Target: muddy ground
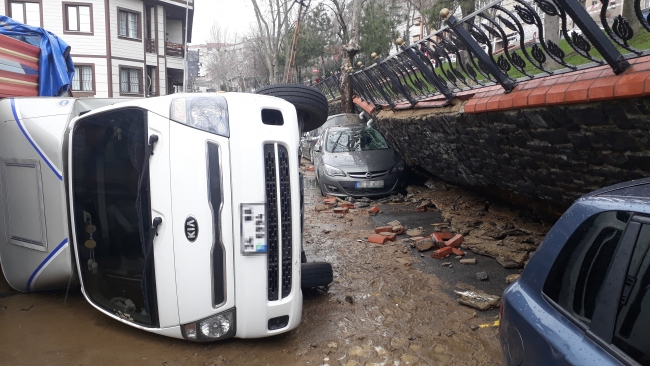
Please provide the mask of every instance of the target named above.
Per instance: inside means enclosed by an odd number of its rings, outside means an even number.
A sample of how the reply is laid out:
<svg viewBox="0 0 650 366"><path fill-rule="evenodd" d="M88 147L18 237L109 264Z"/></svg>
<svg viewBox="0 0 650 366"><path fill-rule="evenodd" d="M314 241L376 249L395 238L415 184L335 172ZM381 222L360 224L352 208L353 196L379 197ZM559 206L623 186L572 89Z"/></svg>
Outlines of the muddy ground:
<svg viewBox="0 0 650 366"><path fill-rule="evenodd" d="M79 291L73 289L64 305L65 291L28 294L16 293L2 280L0 286L0 365L223 365L498 365L503 361L495 321L498 315L497 308L483 312L458 304L453 289L479 289L498 296L506 286L505 276L519 273L521 269L508 267L523 265L550 226L539 219L509 208L485 202L485 198L429 180L426 186L409 186L406 202L375 202L383 212L373 218L365 213L365 209L354 210L346 215L318 212L313 208L323 200L316 188L313 172L306 172L304 247L309 261L324 260L331 262L334 269L334 283L327 289L305 291L302 323L296 330L268 339L247 340L233 339L210 344L200 344L158 336L126 326L98 312L85 301ZM373 228L396 219L408 226L432 231L432 223L450 222L452 230L466 235L464 246L468 258L477 258L477 265L461 265L455 257L442 260L432 259L429 252L419 253L403 241L407 235L400 235L397 241L382 245L368 244L364 238L373 233ZM426 200L432 201L427 212L416 212L415 207ZM474 275L483 270L489 275L488 281L479 281ZM440 265L444 261L452 262L452 268ZM492 255L498 260L480 254Z"/></svg>

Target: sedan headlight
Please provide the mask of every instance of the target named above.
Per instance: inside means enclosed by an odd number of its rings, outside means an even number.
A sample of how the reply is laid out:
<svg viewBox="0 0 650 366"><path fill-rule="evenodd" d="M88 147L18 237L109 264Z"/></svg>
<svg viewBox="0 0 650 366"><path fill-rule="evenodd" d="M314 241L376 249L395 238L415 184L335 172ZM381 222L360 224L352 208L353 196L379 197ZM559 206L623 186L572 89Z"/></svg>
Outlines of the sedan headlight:
<svg viewBox="0 0 650 366"><path fill-rule="evenodd" d="M325 164L324 165L324 170L326 175L331 176L341 176L345 177L346 175L341 169Z"/></svg>
<svg viewBox="0 0 650 366"><path fill-rule="evenodd" d="M391 173L398 172L400 172L404 170L405 168L405 164L404 160L402 160L396 164L391 170Z"/></svg>
<svg viewBox="0 0 650 366"><path fill-rule="evenodd" d="M226 137L229 137L229 120L227 103L225 98L218 95L212 96L182 97L171 100L170 119L194 128Z"/></svg>
<svg viewBox="0 0 650 366"><path fill-rule="evenodd" d="M232 309L192 323L182 325L181 329L183 337L188 340L204 342L222 339L229 338L235 335L236 327L236 312L234 307Z"/></svg>

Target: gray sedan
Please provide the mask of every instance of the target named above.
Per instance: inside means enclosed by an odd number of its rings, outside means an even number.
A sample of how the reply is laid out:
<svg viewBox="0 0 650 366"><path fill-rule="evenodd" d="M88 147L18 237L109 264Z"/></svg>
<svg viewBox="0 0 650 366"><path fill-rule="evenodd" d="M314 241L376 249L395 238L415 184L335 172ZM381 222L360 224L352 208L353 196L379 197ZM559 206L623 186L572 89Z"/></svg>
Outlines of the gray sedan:
<svg viewBox="0 0 650 366"><path fill-rule="evenodd" d="M324 130L314 148L314 160L316 175L323 195L329 194L339 196L367 197L390 194L400 186L405 167L405 163L393 148L389 147L384 137L375 129L362 125L331 127Z"/></svg>

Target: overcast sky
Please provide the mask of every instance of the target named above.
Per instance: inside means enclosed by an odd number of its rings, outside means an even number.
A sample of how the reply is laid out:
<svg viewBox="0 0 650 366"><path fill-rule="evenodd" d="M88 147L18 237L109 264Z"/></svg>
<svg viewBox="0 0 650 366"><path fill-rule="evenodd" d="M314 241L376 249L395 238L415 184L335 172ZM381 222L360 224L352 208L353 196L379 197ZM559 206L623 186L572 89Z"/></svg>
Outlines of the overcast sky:
<svg viewBox="0 0 650 366"><path fill-rule="evenodd" d="M229 33L234 34L235 31L239 36L247 34L251 24L255 24L255 19L253 7L250 0L194 0L195 6L194 18L193 19L192 40L191 44L205 44L209 35L209 31L212 25L215 21L221 24L222 27L228 28Z"/></svg>

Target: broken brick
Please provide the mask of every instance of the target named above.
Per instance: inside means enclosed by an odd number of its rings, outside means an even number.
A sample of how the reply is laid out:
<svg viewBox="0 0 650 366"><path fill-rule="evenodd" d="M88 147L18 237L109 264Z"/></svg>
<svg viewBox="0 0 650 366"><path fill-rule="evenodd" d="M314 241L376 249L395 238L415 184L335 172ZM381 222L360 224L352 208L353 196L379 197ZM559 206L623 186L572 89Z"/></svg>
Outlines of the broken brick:
<svg viewBox="0 0 650 366"><path fill-rule="evenodd" d="M417 242L417 241L425 239L424 237L418 236L416 237L412 237L409 239L413 242Z"/></svg>
<svg viewBox="0 0 650 366"><path fill-rule="evenodd" d="M447 240L451 239L452 238L452 234L449 232L435 232L431 234L431 236L435 241L439 243L443 243Z"/></svg>
<svg viewBox="0 0 650 366"><path fill-rule="evenodd" d="M328 198L330 197L323 199L323 201L325 204L332 205L336 205L337 201L336 198Z"/></svg>
<svg viewBox="0 0 650 366"><path fill-rule="evenodd" d="M392 227L392 233L393 231L396 235L400 235L404 233L405 229L402 225L396 225Z"/></svg>
<svg viewBox="0 0 650 366"><path fill-rule="evenodd" d="M475 265L477 262L476 258L471 258L467 259L461 259L460 262L462 264L470 264Z"/></svg>
<svg viewBox="0 0 650 366"><path fill-rule="evenodd" d="M350 203L340 203L339 206L340 207L351 209L355 208L354 204Z"/></svg>
<svg viewBox="0 0 650 366"><path fill-rule="evenodd" d="M416 206L416 211L419 212L425 212L427 211L427 207L425 206L418 206L417 208Z"/></svg>
<svg viewBox="0 0 650 366"><path fill-rule="evenodd" d="M452 248L452 253L457 256L464 256L465 254L464 252L456 248Z"/></svg>
<svg viewBox="0 0 650 366"><path fill-rule="evenodd" d="M384 236L388 238L388 240L395 241L396 239L396 234L391 232L382 232L378 234Z"/></svg>
<svg viewBox="0 0 650 366"><path fill-rule="evenodd" d="M433 252L432 251L431 257L433 258L440 259L452 254L452 248L450 247L444 247L442 248L437 250Z"/></svg>
<svg viewBox="0 0 650 366"><path fill-rule="evenodd" d="M375 235L370 235L368 238L368 242L379 244L384 244L388 239L387 237L382 235L374 234Z"/></svg>
<svg viewBox="0 0 650 366"><path fill-rule="evenodd" d="M324 211L329 209L329 206L325 205L316 205L315 208L316 211L319 212Z"/></svg>
<svg viewBox="0 0 650 366"><path fill-rule="evenodd" d="M310 166L305 170L310 171L314 171L314 166Z"/></svg>
<svg viewBox="0 0 650 366"><path fill-rule="evenodd" d="M445 242L445 245L449 247L458 248L460 245L464 240L464 238L462 234L458 234L453 237Z"/></svg>
<svg viewBox="0 0 650 366"><path fill-rule="evenodd" d="M379 213L380 212L379 208L378 208L374 206L367 210L367 212L372 216L373 216Z"/></svg>
<svg viewBox="0 0 650 366"><path fill-rule="evenodd" d="M392 232L392 227L390 226L383 226L381 227L376 227L375 229L375 233L378 234L382 232Z"/></svg>
<svg viewBox="0 0 650 366"><path fill-rule="evenodd" d="M349 212L349 209L344 207L338 207L334 208L333 212L339 214L345 214Z"/></svg>

